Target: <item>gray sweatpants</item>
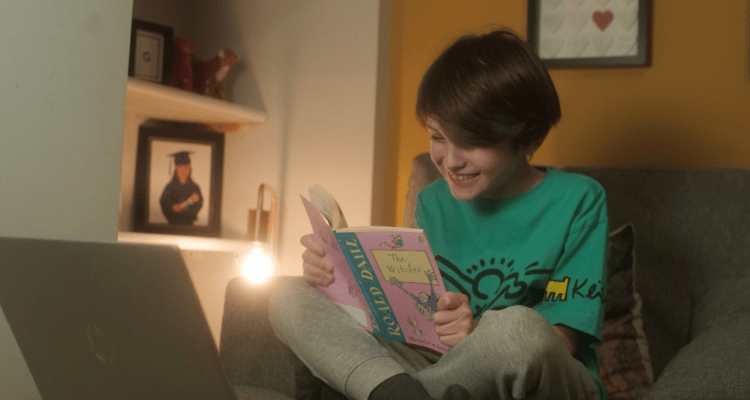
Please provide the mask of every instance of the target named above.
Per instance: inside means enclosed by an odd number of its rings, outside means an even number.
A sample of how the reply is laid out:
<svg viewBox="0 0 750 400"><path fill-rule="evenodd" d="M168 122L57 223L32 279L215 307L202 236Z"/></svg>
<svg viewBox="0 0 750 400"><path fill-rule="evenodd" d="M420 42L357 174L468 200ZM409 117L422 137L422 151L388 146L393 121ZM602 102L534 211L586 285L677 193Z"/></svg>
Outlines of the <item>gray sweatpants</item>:
<svg viewBox="0 0 750 400"><path fill-rule="evenodd" d="M482 317L476 329L469 337L441 356L414 349L400 342L386 341L366 331L344 310L323 296L301 278L294 278L282 286L270 299L269 310L270 321L278 338L290 347L314 375L351 399L367 400L371 391L387 378L405 372L418 379L433 398L440 398L447 387L456 384L463 386L477 399L598 399L598 388L592 376L582 363L572 357L561 339L544 317L532 309L521 306L510 307L500 311L488 311Z"/></svg>

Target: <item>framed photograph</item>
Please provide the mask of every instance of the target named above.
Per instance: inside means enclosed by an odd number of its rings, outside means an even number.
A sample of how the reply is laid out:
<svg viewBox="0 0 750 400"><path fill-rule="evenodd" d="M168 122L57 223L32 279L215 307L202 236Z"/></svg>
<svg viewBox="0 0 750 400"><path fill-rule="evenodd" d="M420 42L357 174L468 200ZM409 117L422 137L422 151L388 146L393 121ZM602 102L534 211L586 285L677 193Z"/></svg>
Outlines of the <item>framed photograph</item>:
<svg viewBox="0 0 750 400"><path fill-rule="evenodd" d="M547 67L650 66L651 0L528 0L528 40Z"/></svg>
<svg viewBox="0 0 750 400"><path fill-rule="evenodd" d="M171 67L173 32L172 28L141 20L133 19L131 33L129 75L144 80L159 83L168 84Z"/></svg>
<svg viewBox="0 0 750 400"><path fill-rule="evenodd" d="M220 219L224 148L224 136L207 130L199 125L189 124L176 124L167 126L152 126L144 125L139 128L138 147L136 159L136 186L134 192L134 230L138 232L160 233L216 237L220 236Z"/></svg>

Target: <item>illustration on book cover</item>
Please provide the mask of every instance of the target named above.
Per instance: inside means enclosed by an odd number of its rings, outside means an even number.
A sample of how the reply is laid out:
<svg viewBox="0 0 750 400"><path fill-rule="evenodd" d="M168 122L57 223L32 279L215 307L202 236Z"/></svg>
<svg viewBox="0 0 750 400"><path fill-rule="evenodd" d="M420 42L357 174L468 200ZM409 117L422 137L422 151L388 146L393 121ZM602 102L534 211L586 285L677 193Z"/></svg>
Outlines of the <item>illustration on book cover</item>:
<svg viewBox="0 0 750 400"><path fill-rule="evenodd" d="M448 349L439 339L434 326L434 316L440 296L445 293L445 288L435 259L423 230L418 229L391 227L347 227L340 207L330 194L317 185L310 188L311 202L301 196L317 241L326 249L326 257L334 266L334 282L327 286L317 286L319 291L346 310L365 329L385 339L417 344L444 354Z"/></svg>

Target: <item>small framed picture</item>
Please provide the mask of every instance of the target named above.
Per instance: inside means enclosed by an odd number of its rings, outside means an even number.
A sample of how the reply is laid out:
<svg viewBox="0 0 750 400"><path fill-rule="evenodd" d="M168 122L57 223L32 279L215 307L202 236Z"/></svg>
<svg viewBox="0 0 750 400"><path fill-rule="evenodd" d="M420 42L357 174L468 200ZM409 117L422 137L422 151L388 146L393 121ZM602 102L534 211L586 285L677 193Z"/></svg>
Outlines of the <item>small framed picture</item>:
<svg viewBox="0 0 750 400"><path fill-rule="evenodd" d="M528 0L528 40L546 66L551 68L621 66L650 66L650 44L651 0Z"/></svg>
<svg viewBox="0 0 750 400"><path fill-rule="evenodd" d="M171 68L173 29L169 27L133 18L132 23L130 52L129 75L143 80L165 84L169 82L169 74Z"/></svg>
<svg viewBox="0 0 750 400"><path fill-rule="evenodd" d="M136 159L136 186L134 192L134 230L138 232L160 233L216 237L220 236L220 215L223 172L224 136L207 130L200 125L176 123L156 126L143 125L139 128L138 147Z"/></svg>

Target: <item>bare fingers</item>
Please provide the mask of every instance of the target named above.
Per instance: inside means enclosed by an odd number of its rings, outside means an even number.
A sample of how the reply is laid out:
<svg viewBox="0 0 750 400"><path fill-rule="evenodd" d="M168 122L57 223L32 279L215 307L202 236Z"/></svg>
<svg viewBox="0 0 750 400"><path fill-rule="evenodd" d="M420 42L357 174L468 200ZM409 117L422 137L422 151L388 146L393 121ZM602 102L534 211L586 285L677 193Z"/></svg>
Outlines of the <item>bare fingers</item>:
<svg viewBox="0 0 750 400"><path fill-rule="evenodd" d="M307 249L302 255L303 263L303 277L308 284L315 286L327 286L334 282L333 270L333 266L329 261L324 258L325 254L325 250L321 245L317 243L313 235L307 235L302 237L301 242Z"/></svg>

